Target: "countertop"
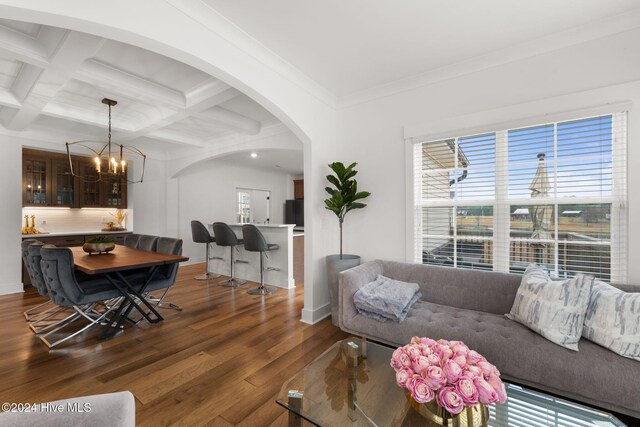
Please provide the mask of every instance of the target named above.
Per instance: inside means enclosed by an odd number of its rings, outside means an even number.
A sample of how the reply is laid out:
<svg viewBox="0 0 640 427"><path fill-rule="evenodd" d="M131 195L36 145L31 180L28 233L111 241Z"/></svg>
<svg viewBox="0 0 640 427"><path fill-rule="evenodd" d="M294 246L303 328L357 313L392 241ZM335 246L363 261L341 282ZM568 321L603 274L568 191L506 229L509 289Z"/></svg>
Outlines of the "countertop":
<svg viewBox="0 0 640 427"><path fill-rule="evenodd" d="M90 235L99 235L122 234L129 234L133 232L129 230L117 231L101 231L90 230L86 231L59 232L43 233L45 234L36 234L22 235L22 238L39 238L54 237L67 236Z"/></svg>
<svg viewBox="0 0 640 427"><path fill-rule="evenodd" d="M285 228L289 227L291 228L295 227L295 224L251 224L261 228ZM240 227L247 224L233 223L227 225L234 227Z"/></svg>

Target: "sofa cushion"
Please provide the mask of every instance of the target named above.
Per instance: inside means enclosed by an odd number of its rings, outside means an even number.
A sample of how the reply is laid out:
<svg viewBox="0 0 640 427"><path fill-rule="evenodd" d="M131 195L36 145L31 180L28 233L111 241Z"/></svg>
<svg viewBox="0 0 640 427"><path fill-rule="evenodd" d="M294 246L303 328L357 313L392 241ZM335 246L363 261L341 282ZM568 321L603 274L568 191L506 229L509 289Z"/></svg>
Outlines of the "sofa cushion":
<svg viewBox="0 0 640 427"><path fill-rule="evenodd" d="M553 342L574 351L578 351L578 345L582 332L586 310L588 305L592 286L594 280L592 276L578 275L573 278L562 281L553 281L547 274L545 270L532 263L526 270L519 288L511 311L506 316L510 319L519 322Z"/></svg>
<svg viewBox="0 0 640 427"><path fill-rule="evenodd" d="M640 375L640 364L633 360L622 357L602 347L583 339L580 343L580 352L575 352L554 344L526 327L501 315L456 308L432 303L421 300L414 304L403 323L382 323L358 315L344 319L344 328L395 345L404 345L414 336L424 336L435 339L460 340L484 356L501 371L502 376L513 381L528 384L552 392L562 392L581 400L590 400L604 406L614 406L626 408L640 408L640 396L637 392L637 383L628 379Z"/></svg>
<svg viewBox="0 0 640 427"><path fill-rule="evenodd" d="M582 336L623 356L640 361L640 293L630 293L624 292L604 282L596 281L592 289L590 301L587 309Z"/></svg>

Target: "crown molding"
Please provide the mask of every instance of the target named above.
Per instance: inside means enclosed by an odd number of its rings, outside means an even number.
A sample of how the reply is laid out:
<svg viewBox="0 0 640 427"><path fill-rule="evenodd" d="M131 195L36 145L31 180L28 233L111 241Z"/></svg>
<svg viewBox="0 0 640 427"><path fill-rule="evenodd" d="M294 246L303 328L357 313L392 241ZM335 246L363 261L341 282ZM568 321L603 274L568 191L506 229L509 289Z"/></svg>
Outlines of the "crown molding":
<svg viewBox="0 0 640 427"><path fill-rule="evenodd" d="M629 12L573 28L512 46L470 59L441 67L416 75L401 79L338 98L338 109L344 109L379 99L451 79L471 74L490 68L529 58L587 42L630 31L640 27L640 7Z"/></svg>

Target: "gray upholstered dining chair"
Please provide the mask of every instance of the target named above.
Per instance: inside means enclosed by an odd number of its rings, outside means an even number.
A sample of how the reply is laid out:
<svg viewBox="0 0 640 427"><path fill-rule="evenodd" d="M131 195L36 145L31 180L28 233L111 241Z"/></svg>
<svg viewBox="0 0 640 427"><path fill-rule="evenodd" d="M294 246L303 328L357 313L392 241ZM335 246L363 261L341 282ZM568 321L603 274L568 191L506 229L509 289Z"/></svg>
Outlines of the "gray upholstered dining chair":
<svg viewBox="0 0 640 427"><path fill-rule="evenodd" d="M45 296L49 301L51 307L36 318L30 320L29 327L34 333L39 334L56 327L58 325L62 324L72 318L74 314L63 313L68 309L65 307L61 307L54 303L50 298L49 293L44 280L41 268L41 249L44 245L41 241L36 241L29 244L26 251L26 265L33 285L41 296ZM68 315L61 319L57 315L63 315Z"/></svg>
<svg viewBox="0 0 640 427"><path fill-rule="evenodd" d="M141 235L139 234L132 233L130 234L125 235L124 240L124 246L131 248L138 248Z"/></svg>
<svg viewBox="0 0 640 427"><path fill-rule="evenodd" d="M121 294L109 284L101 279L88 279L83 281L81 287L76 278L74 268L74 260L72 251L68 248L58 247L51 245L45 245L40 249L42 274L50 296L53 302L63 307L70 307L76 312L76 316L61 326L39 337L50 349L83 332L105 320L116 305L104 305L104 312L98 312L96 308L97 304L120 298ZM51 342L52 335L79 319L83 319L89 321L87 325L60 339Z"/></svg>
<svg viewBox="0 0 640 427"><path fill-rule="evenodd" d="M249 224L245 224L242 228L243 233L244 247L246 251L255 252L259 252L260 258L260 286L250 289L246 292L253 295L267 295L273 293L276 289L276 287L270 286L265 286L264 281L264 271L278 271L279 269L271 267L264 268L264 259L267 252L278 249L280 245L274 244L269 244L260 230L255 225Z"/></svg>
<svg viewBox="0 0 640 427"><path fill-rule="evenodd" d="M165 308L170 308L175 310L182 311L181 307L173 303L164 301L165 297L169 290L174 284L176 280L179 263L172 264L161 266L156 273L154 279L150 282L145 290L146 297L147 301L156 303L156 307ZM159 237L157 243L156 252L175 255L182 255L183 240L179 239L164 237ZM150 292L164 289L163 295L159 298L151 296Z"/></svg>
<svg viewBox="0 0 640 427"><path fill-rule="evenodd" d="M138 246L139 249L149 251L155 251L156 249L156 245L158 237L157 236L147 235L140 235Z"/></svg>
<svg viewBox="0 0 640 427"><path fill-rule="evenodd" d="M210 263L210 245L215 242L215 238L210 233L206 226L202 222L195 220L191 221L192 238L194 243L202 243L206 245L206 249L205 253L206 259L206 270L204 274L195 276L195 280L208 280L220 277L220 274L211 272L209 267ZM222 258L216 257L217 260Z"/></svg>
<svg viewBox="0 0 640 427"><path fill-rule="evenodd" d="M34 276L28 258L28 249L31 244L36 243L43 244L35 239L26 239L21 242L21 257L30 279L33 286L40 295L47 298L47 301L29 309L23 312L24 316L27 321L32 321L48 313L57 307L52 303L48 297L47 291L43 283L41 287L34 278Z"/></svg>
<svg viewBox="0 0 640 427"><path fill-rule="evenodd" d="M220 246L231 247L230 266L230 275L228 280L224 280L218 283L219 285L224 286L236 287L245 284L246 281L234 278L234 262L247 262L245 261L234 261L234 249L243 244L243 239L238 239L234 231L226 223L220 222L214 222L213 225L214 236L216 245Z"/></svg>

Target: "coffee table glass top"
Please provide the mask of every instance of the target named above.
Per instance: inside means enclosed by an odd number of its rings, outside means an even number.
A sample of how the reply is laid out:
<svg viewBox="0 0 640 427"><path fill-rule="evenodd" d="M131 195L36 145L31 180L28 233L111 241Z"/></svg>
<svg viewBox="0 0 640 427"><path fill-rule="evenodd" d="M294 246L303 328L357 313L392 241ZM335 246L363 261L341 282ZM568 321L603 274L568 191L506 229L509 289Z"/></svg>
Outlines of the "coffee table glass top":
<svg viewBox="0 0 640 427"><path fill-rule="evenodd" d="M394 348L366 342L366 358L362 357L362 342L358 339L352 338L338 342L283 385L276 402L289 410L293 424L300 417L316 425L323 426L410 426L425 425L425 419L410 408L403 390L396 385L394 370L388 365ZM508 399L506 404L489 406L490 417L488 427L544 427L567 426L622 427L626 426L611 414L511 384L506 384Z"/></svg>

